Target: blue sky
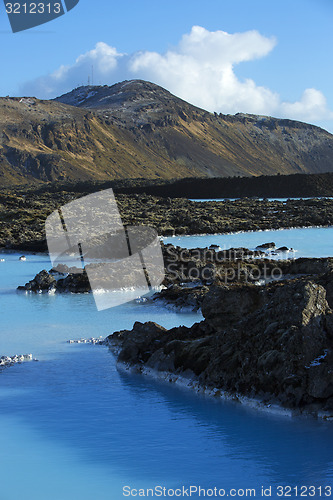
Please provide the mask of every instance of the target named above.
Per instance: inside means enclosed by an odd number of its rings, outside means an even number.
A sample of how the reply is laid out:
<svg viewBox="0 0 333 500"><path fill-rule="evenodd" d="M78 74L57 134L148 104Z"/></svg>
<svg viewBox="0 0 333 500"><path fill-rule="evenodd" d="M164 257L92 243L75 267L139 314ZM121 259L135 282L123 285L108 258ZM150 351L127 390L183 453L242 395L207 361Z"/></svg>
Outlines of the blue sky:
<svg viewBox="0 0 333 500"><path fill-rule="evenodd" d="M78 6L64 16L45 25L22 33L12 34L3 4L0 11L0 29L2 68L0 83L0 95L34 95L41 98L53 97L87 81L94 65L94 84L112 84L124 79L140 78L153 81L192 103L210 110L224 113L247 112L293 118L317 124L333 132L333 70L332 59L333 37L333 0L327 0L169 0L165 2L154 0L124 0L117 2L110 0L80 0Z"/></svg>

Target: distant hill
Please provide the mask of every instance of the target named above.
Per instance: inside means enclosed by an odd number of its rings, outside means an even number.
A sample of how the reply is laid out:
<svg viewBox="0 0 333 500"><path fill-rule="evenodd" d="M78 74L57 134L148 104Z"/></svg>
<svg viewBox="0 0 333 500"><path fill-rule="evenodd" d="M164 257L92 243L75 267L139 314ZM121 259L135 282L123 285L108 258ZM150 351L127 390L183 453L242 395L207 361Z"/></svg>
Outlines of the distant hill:
<svg viewBox="0 0 333 500"><path fill-rule="evenodd" d="M112 86L97 86L81 87L52 101L43 101L33 98L0 98L0 186L30 182L128 179L132 178L169 179L192 177L224 177L333 172L333 135L317 127L299 122L268 117L242 114L231 115L213 114L193 106L174 96L164 89L149 82L136 80L119 83Z"/></svg>

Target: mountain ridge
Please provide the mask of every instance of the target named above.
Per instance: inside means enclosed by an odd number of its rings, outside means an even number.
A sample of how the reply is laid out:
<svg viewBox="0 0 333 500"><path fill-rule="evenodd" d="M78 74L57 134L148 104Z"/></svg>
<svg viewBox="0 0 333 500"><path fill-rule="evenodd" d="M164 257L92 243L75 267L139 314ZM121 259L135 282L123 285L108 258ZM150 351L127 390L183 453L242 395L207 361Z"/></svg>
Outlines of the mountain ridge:
<svg viewBox="0 0 333 500"><path fill-rule="evenodd" d="M165 89L154 84L140 80L132 80L118 83L112 86L94 86L80 87L53 100L39 100L35 98L0 98L0 181L2 185L48 182L52 181L105 180L132 178L166 179L190 177L224 177L333 172L333 135L319 127L291 120L239 113L235 115L226 115L209 112L196 107L174 96Z"/></svg>

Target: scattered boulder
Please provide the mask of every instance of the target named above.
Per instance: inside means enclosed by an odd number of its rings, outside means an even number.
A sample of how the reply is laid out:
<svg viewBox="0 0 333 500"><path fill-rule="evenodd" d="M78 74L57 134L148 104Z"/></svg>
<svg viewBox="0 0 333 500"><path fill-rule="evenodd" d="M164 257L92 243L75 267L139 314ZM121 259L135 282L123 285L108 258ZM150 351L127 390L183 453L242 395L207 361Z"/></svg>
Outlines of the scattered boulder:
<svg viewBox="0 0 333 500"><path fill-rule="evenodd" d="M289 249L289 248L285 246L282 246L276 249L277 252L288 252L293 250L291 249Z"/></svg>
<svg viewBox="0 0 333 500"><path fill-rule="evenodd" d="M56 279L49 273L45 270L43 270L37 274L34 279L30 281L23 286L19 286L18 289L27 291L36 292L48 292L52 290L55 290L56 286Z"/></svg>
<svg viewBox="0 0 333 500"><path fill-rule="evenodd" d="M273 242L269 242L271 243L266 243L258 245L256 248L260 250L261 249L266 249L266 250L270 249L274 249L276 248L276 244Z"/></svg>

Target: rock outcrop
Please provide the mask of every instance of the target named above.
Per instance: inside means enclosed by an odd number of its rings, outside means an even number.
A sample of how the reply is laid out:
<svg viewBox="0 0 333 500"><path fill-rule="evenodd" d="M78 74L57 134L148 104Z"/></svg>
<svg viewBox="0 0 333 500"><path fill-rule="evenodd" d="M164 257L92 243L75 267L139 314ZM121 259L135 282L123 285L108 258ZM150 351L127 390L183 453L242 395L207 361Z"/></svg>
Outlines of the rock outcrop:
<svg viewBox="0 0 333 500"><path fill-rule="evenodd" d="M327 300L332 300L332 271L320 276L304 277L269 284L264 287L238 283L230 286L215 286L203 298L202 311L205 320L189 328L181 327L169 330L152 323L136 323L131 331L116 332L108 337L107 341L112 348L116 345L120 350L119 361L144 371L166 372L178 376L191 373L203 388L215 389L215 394L225 391L229 394L256 398L268 405L276 403L288 409L320 416L333 417L333 312Z"/></svg>
<svg viewBox="0 0 333 500"><path fill-rule="evenodd" d="M37 293L44 292L81 293L86 293L92 291L86 273L78 272L80 273L71 272L70 269L65 266L69 271L60 273L57 269L52 269L49 271L43 270L36 275L34 279L28 282L24 285L18 287L18 290Z"/></svg>

